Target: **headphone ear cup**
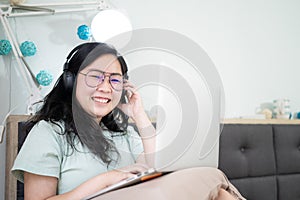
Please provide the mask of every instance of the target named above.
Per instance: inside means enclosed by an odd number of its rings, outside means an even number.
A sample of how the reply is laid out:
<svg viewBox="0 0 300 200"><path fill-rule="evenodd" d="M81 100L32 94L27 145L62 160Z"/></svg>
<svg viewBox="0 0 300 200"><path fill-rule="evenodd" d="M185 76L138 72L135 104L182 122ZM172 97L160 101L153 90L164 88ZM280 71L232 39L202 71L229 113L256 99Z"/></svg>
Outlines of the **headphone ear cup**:
<svg viewBox="0 0 300 200"><path fill-rule="evenodd" d="M63 76L63 80L65 89L69 92L71 92L72 91L75 79L75 77L73 73L67 70L65 72L64 70Z"/></svg>

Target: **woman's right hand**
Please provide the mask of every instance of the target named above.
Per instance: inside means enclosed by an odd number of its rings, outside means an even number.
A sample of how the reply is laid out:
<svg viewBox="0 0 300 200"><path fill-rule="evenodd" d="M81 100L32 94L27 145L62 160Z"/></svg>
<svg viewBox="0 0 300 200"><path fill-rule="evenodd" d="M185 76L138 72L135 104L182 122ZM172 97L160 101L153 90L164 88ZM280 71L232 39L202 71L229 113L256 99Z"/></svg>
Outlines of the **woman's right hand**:
<svg viewBox="0 0 300 200"><path fill-rule="evenodd" d="M134 173L132 173L129 171L121 169L116 169L107 172L101 175L105 176L103 177L105 178L101 181L105 180L105 184L102 186L107 187L114 184L131 177L134 176Z"/></svg>
<svg viewBox="0 0 300 200"><path fill-rule="evenodd" d="M135 174L147 171L149 168L150 167L145 164L141 163L135 163L135 164L127 166L117 169L114 170L120 171L126 173Z"/></svg>
<svg viewBox="0 0 300 200"><path fill-rule="evenodd" d="M136 174L147 171L149 168L148 166L140 163L135 163L135 164L112 170L106 173L107 175L107 183L106 187L133 176Z"/></svg>

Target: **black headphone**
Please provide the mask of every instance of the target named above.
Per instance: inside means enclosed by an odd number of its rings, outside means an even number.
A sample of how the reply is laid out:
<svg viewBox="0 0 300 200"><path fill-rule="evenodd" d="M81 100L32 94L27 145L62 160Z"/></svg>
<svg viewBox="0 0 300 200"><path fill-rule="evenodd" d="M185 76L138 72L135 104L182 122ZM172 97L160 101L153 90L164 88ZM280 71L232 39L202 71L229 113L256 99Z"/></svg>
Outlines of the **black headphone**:
<svg viewBox="0 0 300 200"><path fill-rule="evenodd" d="M65 89L69 92L72 92L74 83L75 81L75 74L69 70L69 62L72 58L74 54L80 50L80 48L85 44L80 44L82 45L79 45L72 50L67 57L67 59L65 63L64 62L63 72L63 76L62 76Z"/></svg>

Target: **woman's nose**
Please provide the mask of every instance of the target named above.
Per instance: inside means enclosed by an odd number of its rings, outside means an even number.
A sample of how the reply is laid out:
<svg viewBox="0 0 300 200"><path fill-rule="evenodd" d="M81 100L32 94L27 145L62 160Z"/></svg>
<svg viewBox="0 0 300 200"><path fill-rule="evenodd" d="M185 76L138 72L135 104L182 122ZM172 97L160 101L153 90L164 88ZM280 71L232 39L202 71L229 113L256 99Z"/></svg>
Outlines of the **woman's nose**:
<svg viewBox="0 0 300 200"><path fill-rule="evenodd" d="M103 77L102 81L100 81L96 88L96 90L102 91L109 92L112 90L109 80L109 77L105 76L106 77Z"/></svg>

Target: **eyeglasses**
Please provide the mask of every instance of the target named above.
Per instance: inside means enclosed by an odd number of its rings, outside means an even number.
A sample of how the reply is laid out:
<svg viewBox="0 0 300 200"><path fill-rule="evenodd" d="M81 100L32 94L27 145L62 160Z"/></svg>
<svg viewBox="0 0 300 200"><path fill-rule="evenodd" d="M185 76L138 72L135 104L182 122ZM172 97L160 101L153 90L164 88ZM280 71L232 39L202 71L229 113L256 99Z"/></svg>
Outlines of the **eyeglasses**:
<svg viewBox="0 0 300 200"><path fill-rule="evenodd" d="M98 86L100 84L105 80L105 77L109 77L109 82L113 89L117 91L121 91L123 88L123 77L121 74L117 73L108 73L103 71L97 70L92 70L90 71L89 71L85 74L81 72L78 72L81 74L85 76L85 81L87 85L88 86L94 88Z"/></svg>

